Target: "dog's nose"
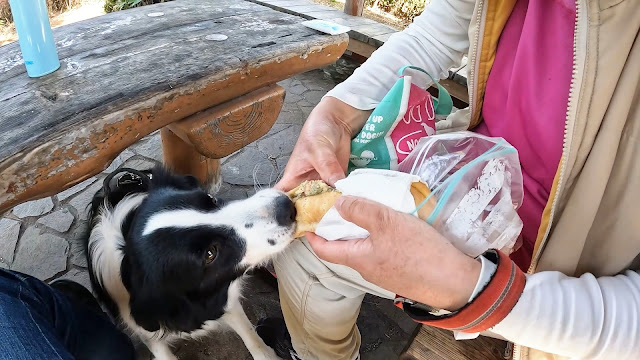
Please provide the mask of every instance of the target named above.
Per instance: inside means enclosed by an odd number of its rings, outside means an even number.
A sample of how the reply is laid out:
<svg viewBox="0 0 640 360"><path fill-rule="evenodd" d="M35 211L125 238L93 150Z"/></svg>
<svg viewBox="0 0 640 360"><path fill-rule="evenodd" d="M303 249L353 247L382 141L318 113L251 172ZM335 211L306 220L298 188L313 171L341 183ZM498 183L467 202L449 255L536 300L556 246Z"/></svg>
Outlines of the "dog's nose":
<svg viewBox="0 0 640 360"><path fill-rule="evenodd" d="M295 220L296 215L296 211L295 207L293 203L289 197L285 195L281 195L276 198L275 202L276 212L275 210L277 225L284 226L288 226L292 224Z"/></svg>

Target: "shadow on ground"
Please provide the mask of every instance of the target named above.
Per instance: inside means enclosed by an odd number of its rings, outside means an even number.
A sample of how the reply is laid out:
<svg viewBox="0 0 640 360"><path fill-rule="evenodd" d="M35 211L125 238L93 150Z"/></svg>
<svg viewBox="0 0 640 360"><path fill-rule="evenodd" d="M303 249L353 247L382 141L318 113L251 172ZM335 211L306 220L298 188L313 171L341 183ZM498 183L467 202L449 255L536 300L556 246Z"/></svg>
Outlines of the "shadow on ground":
<svg viewBox="0 0 640 360"><path fill-rule="evenodd" d="M390 301L367 295L364 300L358 322L362 337L361 356L362 360L386 360L397 359L412 338L417 328L416 324L397 308ZM182 360L206 360L219 359L248 360L252 359L241 340L234 332L229 331L222 334L214 334L208 339L201 341L186 341L179 344L175 347L177 356ZM263 271L256 271L249 279L245 288L243 306L248 316L254 324L262 317L282 316L279 304L276 280L269 274Z"/></svg>

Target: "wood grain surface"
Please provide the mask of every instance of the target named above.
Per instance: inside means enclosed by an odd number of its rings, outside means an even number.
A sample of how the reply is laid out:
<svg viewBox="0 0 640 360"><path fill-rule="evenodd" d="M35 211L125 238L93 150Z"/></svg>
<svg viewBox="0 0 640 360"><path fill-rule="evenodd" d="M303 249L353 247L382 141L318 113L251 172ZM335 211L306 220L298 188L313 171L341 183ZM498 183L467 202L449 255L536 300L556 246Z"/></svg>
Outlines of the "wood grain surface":
<svg viewBox="0 0 640 360"><path fill-rule="evenodd" d="M423 325L407 351L399 358L402 360L501 360L510 359L511 355L510 351L506 351L507 347L507 342L500 340L482 336L472 340L455 340L451 331L445 330Z"/></svg>
<svg viewBox="0 0 640 360"><path fill-rule="evenodd" d="M21 60L18 44L13 43L0 47L0 213L21 202L55 194L103 170L118 153L146 135L171 123L296 74L333 63L345 51L348 41L348 35L329 36L299 25L303 19L242 0L179 0L114 13L54 29L62 68L52 74L38 79L28 78ZM224 41L210 40L219 34L228 36ZM154 13L162 13L162 16L149 17Z"/></svg>
<svg viewBox="0 0 640 360"><path fill-rule="evenodd" d="M218 159L229 155L237 151L266 134L271 128L277 119L284 101L285 91L281 86L274 84L242 96L225 103L198 113L178 122L173 123L168 126L172 131L194 147L198 153L213 159Z"/></svg>

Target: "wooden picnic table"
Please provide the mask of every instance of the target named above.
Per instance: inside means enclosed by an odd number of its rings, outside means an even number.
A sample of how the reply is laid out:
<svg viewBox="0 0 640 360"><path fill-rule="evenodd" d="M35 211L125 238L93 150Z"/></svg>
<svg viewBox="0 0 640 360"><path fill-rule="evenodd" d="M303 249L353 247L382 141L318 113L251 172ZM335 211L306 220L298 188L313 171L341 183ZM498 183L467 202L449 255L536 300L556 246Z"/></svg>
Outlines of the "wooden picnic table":
<svg viewBox="0 0 640 360"><path fill-rule="evenodd" d="M114 13L54 29L61 65L59 70L45 77L33 79L27 77L18 44L12 43L0 48L0 213L22 202L52 195L102 171L120 152L148 134L161 129L166 164L177 171L194 173L201 179L210 181L217 176L220 158L238 150L266 133L276 119L282 105L284 90L274 83L296 74L331 64L341 56L348 44L348 35L328 36L300 25L304 19L241 0L179 0Z"/></svg>

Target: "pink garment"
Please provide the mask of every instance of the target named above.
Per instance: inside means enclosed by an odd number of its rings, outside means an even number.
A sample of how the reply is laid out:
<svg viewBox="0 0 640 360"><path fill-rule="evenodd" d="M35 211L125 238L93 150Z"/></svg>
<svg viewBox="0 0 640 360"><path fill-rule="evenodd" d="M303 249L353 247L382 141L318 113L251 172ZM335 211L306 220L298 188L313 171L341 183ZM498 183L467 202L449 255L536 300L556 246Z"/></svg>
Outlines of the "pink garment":
<svg viewBox="0 0 640 360"><path fill-rule="evenodd" d="M542 214L547 202L562 153L564 129L573 62L573 40L576 10L574 0L518 0L499 40L495 61L488 79L483 107L484 122L475 130L481 134L504 138L518 150L523 172L524 188L524 202L518 213L524 222L522 248L510 257L525 271L530 263Z"/></svg>

